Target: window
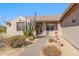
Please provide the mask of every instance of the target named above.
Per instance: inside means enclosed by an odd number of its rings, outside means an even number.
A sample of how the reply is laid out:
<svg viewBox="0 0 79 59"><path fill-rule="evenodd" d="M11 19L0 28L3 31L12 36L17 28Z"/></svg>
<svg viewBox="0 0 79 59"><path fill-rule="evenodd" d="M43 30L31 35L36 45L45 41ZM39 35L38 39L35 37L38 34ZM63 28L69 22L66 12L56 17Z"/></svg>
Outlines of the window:
<svg viewBox="0 0 79 59"><path fill-rule="evenodd" d="M74 23L77 21L73 20L71 21Z"/></svg>
<svg viewBox="0 0 79 59"><path fill-rule="evenodd" d="M54 25L52 24L47 24L46 29L47 31L51 31L54 30Z"/></svg>
<svg viewBox="0 0 79 59"><path fill-rule="evenodd" d="M17 31L23 31L25 29L24 22L17 22Z"/></svg>
<svg viewBox="0 0 79 59"><path fill-rule="evenodd" d="M72 22L75 23L76 21L76 17L74 16L72 16Z"/></svg>
<svg viewBox="0 0 79 59"><path fill-rule="evenodd" d="M31 24L32 23L28 23L28 29L31 30L32 29Z"/></svg>

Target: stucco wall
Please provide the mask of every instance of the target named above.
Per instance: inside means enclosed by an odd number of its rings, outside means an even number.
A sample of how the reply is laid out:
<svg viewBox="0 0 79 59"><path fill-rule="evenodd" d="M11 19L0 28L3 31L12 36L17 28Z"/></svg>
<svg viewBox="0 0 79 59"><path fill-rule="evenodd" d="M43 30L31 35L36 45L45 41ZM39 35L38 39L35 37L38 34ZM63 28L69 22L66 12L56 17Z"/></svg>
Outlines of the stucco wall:
<svg viewBox="0 0 79 59"><path fill-rule="evenodd" d="M7 35L11 36L18 35L22 35L24 33L21 31L17 31L17 22L25 22L26 19L24 17L20 16L21 17L17 17L16 19L9 21L11 24L11 26L7 25L6 24L7 30Z"/></svg>
<svg viewBox="0 0 79 59"><path fill-rule="evenodd" d="M60 23L58 23L58 36L62 36L62 29Z"/></svg>
<svg viewBox="0 0 79 59"><path fill-rule="evenodd" d="M61 25L63 27L70 27L75 26L79 26L79 8L78 6L75 10L74 8L74 11L70 13L67 17L65 17ZM75 22L72 22L72 20L75 20Z"/></svg>

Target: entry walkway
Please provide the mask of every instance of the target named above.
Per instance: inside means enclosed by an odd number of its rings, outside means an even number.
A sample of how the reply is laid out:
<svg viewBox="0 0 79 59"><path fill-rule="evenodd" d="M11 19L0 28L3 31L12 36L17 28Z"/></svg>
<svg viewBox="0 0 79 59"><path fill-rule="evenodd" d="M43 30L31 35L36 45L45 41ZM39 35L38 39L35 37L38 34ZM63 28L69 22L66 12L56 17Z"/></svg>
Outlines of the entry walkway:
<svg viewBox="0 0 79 59"><path fill-rule="evenodd" d="M48 38L46 37L39 37L41 38L36 38L37 42L33 43L34 44L30 46L25 49L19 56L40 56L41 50L45 44Z"/></svg>

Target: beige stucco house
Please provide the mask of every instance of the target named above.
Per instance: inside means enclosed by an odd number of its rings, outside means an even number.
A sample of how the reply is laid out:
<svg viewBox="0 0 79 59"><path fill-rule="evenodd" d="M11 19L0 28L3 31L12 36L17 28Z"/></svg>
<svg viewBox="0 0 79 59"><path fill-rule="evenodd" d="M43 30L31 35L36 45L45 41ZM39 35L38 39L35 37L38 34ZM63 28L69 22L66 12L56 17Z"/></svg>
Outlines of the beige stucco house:
<svg viewBox="0 0 79 59"><path fill-rule="evenodd" d="M65 11L60 18L60 21L59 21L61 25L63 37L69 41L67 42L69 42L75 47L78 49L79 49L79 4L77 3L73 4L70 4L69 6Z"/></svg>
<svg viewBox="0 0 79 59"><path fill-rule="evenodd" d="M9 21L8 22L7 26L6 24L7 30L7 34L10 35L22 35L23 33L23 29L24 31L25 27L29 26L29 24L31 24L34 20L35 22L35 34L36 36L40 35L44 35L53 36L56 30L57 32L58 30L58 35L62 36L61 35L66 39L69 41L67 42L69 42L75 47L79 49L79 4L77 3L73 4L71 4L67 7L69 8L66 8L65 12L60 16L60 15L46 16L36 16L36 20L34 16L24 17L25 16L16 17L16 19Z"/></svg>
<svg viewBox="0 0 79 59"><path fill-rule="evenodd" d="M19 16L12 20L7 22L6 24L7 30L7 35L13 36L14 35L23 35L23 31L26 27L31 26L29 25L35 22L35 34L36 36L41 35L50 35L48 36L54 35L52 34L56 31L54 30L57 30L58 23L57 25L58 21L58 18L61 16L59 15L54 16L56 15L52 16L36 16L36 20L34 16L27 16L29 17L23 16Z"/></svg>

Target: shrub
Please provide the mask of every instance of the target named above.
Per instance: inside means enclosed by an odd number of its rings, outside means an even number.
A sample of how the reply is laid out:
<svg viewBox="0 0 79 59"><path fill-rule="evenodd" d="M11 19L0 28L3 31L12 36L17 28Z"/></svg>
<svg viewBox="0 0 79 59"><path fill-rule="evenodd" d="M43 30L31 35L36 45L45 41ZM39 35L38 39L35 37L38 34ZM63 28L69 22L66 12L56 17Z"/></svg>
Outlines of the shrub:
<svg viewBox="0 0 79 59"><path fill-rule="evenodd" d="M0 48L5 47L7 46L7 42L6 38L0 37Z"/></svg>
<svg viewBox="0 0 79 59"><path fill-rule="evenodd" d="M28 37L32 37L33 36L31 30L27 30L23 31L23 33L28 39Z"/></svg>
<svg viewBox="0 0 79 59"><path fill-rule="evenodd" d="M11 37L12 39L12 41L11 46L15 48L20 47L21 47L25 44L26 40L26 37L22 35L19 35Z"/></svg>
<svg viewBox="0 0 79 59"><path fill-rule="evenodd" d="M6 38L5 43L6 41L6 46L12 46L13 42L18 38L18 39L21 38L22 40L23 36L21 35L17 35L15 36L11 36L13 37Z"/></svg>
<svg viewBox="0 0 79 59"><path fill-rule="evenodd" d="M5 47L5 43L3 39L0 39L0 48Z"/></svg>
<svg viewBox="0 0 79 59"><path fill-rule="evenodd" d="M55 39L49 38L49 42L51 42L51 43L55 41L53 40Z"/></svg>
<svg viewBox="0 0 79 59"><path fill-rule="evenodd" d="M31 41L35 40L34 39L34 37L29 37L28 39Z"/></svg>
<svg viewBox="0 0 79 59"><path fill-rule="evenodd" d="M65 45L62 43L59 45L62 47Z"/></svg>
<svg viewBox="0 0 79 59"><path fill-rule="evenodd" d="M25 44L25 46L32 44L34 42L26 41Z"/></svg>
<svg viewBox="0 0 79 59"><path fill-rule="evenodd" d="M29 45L33 43L29 41L26 41L26 37L22 35L16 35L18 36L14 36L8 39L11 39L12 42L11 42L10 46L14 48L16 48Z"/></svg>
<svg viewBox="0 0 79 59"><path fill-rule="evenodd" d="M24 36L25 36L31 41L35 40L34 39L34 37L31 30L25 30L27 31L23 31Z"/></svg>
<svg viewBox="0 0 79 59"><path fill-rule="evenodd" d="M6 27L5 26L1 26L0 24L0 33L5 32L6 32Z"/></svg>
<svg viewBox="0 0 79 59"><path fill-rule="evenodd" d="M29 41L26 41L26 37L22 35L15 35L17 36L13 36L8 38L3 39L5 38L0 38L0 48L8 46L11 47L16 48L29 45L33 43Z"/></svg>
<svg viewBox="0 0 79 59"><path fill-rule="evenodd" d="M28 26L23 32L24 36L25 36L31 41L35 40L34 39L33 32L34 29L31 25L33 24L29 24L29 28Z"/></svg>
<svg viewBox="0 0 79 59"><path fill-rule="evenodd" d="M48 46L44 47L42 51L44 55L49 56L60 56L61 54L61 50L56 47L51 45L52 46Z"/></svg>
<svg viewBox="0 0 79 59"><path fill-rule="evenodd" d="M28 32L29 31L23 31L23 34L28 38L29 37Z"/></svg>

